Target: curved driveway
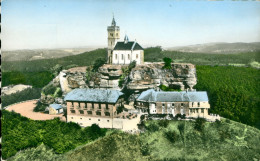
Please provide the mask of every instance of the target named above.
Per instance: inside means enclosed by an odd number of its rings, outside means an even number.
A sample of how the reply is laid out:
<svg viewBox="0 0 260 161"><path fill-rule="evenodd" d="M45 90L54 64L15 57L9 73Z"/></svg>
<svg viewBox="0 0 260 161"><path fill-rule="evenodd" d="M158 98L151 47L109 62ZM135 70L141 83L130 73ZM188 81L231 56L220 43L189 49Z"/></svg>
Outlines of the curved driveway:
<svg viewBox="0 0 260 161"><path fill-rule="evenodd" d="M51 115L38 112L33 112L33 110L36 105L37 100L34 100L30 101L24 102L9 106L6 110L11 111L13 110L14 112L19 113L23 116L24 116L33 120L50 120L56 117L60 117L62 121L66 121L65 117L61 115L63 115L64 114L55 115Z"/></svg>

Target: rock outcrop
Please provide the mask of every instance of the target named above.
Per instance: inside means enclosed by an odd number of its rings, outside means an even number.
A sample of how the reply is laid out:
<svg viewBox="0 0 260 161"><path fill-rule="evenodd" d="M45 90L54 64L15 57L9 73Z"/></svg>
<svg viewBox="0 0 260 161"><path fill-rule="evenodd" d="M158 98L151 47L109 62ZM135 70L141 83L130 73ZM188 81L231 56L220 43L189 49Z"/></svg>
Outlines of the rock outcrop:
<svg viewBox="0 0 260 161"><path fill-rule="evenodd" d="M121 69L129 67L126 65L113 65L105 64L99 68L97 72L93 73L92 74L89 80L87 80L86 75L86 71L87 67L80 67L72 68L68 70L64 70L60 72L60 75L56 77L53 81L55 85L59 84L63 92L64 95L73 89L78 88L93 88L114 89L121 90L123 86L127 90L135 93L141 91L152 88L158 88L159 85L163 85L182 90L188 89L192 89L197 82L196 75L196 69L193 64L179 63L172 63L172 69L163 69L164 63L147 63L145 64L137 66L130 71L128 75ZM119 81L123 74L125 79L125 80L121 87L119 87ZM45 99L50 101L45 102L51 102L51 100L46 97Z"/></svg>
<svg viewBox="0 0 260 161"><path fill-rule="evenodd" d="M192 64L176 63L172 64L172 69L163 69L164 64L162 63L148 63L143 65L139 65L132 69L132 70L129 76L130 81L129 81L127 85L127 89L132 90L141 90L158 87L160 84L164 85L178 89L184 90L187 89L192 89L197 82L196 75L196 69L194 65Z"/></svg>

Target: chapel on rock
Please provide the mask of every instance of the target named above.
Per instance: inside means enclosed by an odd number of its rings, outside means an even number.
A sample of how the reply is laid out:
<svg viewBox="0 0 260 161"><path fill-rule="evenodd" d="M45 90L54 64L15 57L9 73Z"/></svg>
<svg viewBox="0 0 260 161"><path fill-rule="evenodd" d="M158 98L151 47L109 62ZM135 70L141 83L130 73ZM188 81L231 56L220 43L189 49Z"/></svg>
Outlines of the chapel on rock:
<svg viewBox="0 0 260 161"><path fill-rule="evenodd" d="M125 35L124 41L119 41L120 37L120 27L116 25L116 23L114 17L113 17L111 25L107 27L108 35L108 62L106 63L110 64L114 64L125 65L129 64L134 61L136 61L136 64L143 64L144 62L144 49L135 41L129 41L129 39L127 35Z"/></svg>

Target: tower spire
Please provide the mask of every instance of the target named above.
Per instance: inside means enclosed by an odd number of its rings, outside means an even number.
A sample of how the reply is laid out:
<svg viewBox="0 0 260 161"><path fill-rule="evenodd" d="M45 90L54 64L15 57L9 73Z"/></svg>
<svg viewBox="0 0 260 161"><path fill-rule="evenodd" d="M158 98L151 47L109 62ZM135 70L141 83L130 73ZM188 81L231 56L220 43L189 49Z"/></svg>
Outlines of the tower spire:
<svg viewBox="0 0 260 161"><path fill-rule="evenodd" d="M112 21L111 26L116 26L116 23L114 18L114 14L113 12L113 17Z"/></svg>

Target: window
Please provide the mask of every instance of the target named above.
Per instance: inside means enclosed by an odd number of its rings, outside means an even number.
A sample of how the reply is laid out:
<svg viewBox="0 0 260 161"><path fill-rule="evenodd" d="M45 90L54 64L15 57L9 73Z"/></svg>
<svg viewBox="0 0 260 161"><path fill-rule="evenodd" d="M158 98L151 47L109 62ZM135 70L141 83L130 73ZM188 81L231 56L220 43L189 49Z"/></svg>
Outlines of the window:
<svg viewBox="0 0 260 161"><path fill-rule="evenodd" d="M84 114L84 111L83 110L79 110L80 114Z"/></svg>
<svg viewBox="0 0 260 161"><path fill-rule="evenodd" d="M172 107L174 107L174 103L172 103Z"/></svg>
<svg viewBox="0 0 260 161"><path fill-rule="evenodd" d="M130 60L130 54L128 54L128 60Z"/></svg>
<svg viewBox="0 0 260 161"><path fill-rule="evenodd" d="M122 53L121 57L122 61L124 58L122 57L124 57Z"/></svg>
<svg viewBox="0 0 260 161"><path fill-rule="evenodd" d="M109 35L113 37L113 33L109 33L111 34Z"/></svg>
<svg viewBox="0 0 260 161"><path fill-rule="evenodd" d="M181 107L182 106L185 104L181 103Z"/></svg>
<svg viewBox="0 0 260 161"><path fill-rule="evenodd" d="M193 101L192 104L192 108L194 104L194 103Z"/></svg>
<svg viewBox="0 0 260 161"><path fill-rule="evenodd" d="M81 118L80 118L81 120L83 119Z"/></svg>
<svg viewBox="0 0 260 161"><path fill-rule="evenodd" d="M196 109L196 113L198 113L198 109Z"/></svg>
<svg viewBox="0 0 260 161"><path fill-rule="evenodd" d="M110 113L109 112L105 112L105 116L110 116Z"/></svg>
<svg viewBox="0 0 260 161"><path fill-rule="evenodd" d="M70 102L73 104L70 106L74 107L74 102Z"/></svg>
<svg viewBox="0 0 260 161"><path fill-rule="evenodd" d="M115 54L115 58L117 61L117 54Z"/></svg>
<svg viewBox="0 0 260 161"><path fill-rule="evenodd" d="M102 114L100 113L102 112L98 111L97 110L96 115L100 115L99 116Z"/></svg>
<svg viewBox="0 0 260 161"><path fill-rule="evenodd" d="M106 121L109 122L109 120Z"/></svg>
<svg viewBox="0 0 260 161"><path fill-rule="evenodd" d="M163 102L162 104L163 108L165 105Z"/></svg>
<svg viewBox="0 0 260 161"><path fill-rule="evenodd" d="M108 107L108 104L106 104L106 109L110 109Z"/></svg>
<svg viewBox="0 0 260 161"><path fill-rule="evenodd" d="M71 110L71 113L75 113L75 110Z"/></svg>
<svg viewBox="0 0 260 161"><path fill-rule="evenodd" d="M101 109L101 104L99 102L99 109Z"/></svg>
<svg viewBox="0 0 260 161"><path fill-rule="evenodd" d="M92 115L92 111L88 111L86 112L90 115Z"/></svg>
<svg viewBox="0 0 260 161"><path fill-rule="evenodd" d="M198 102L198 107L200 107L200 102Z"/></svg>
<svg viewBox="0 0 260 161"><path fill-rule="evenodd" d="M91 120L91 118L88 119Z"/></svg>
<svg viewBox="0 0 260 161"><path fill-rule="evenodd" d="M116 33L116 36L118 36L118 33Z"/></svg>
<svg viewBox="0 0 260 161"><path fill-rule="evenodd" d="M112 46L112 42L111 40L111 44Z"/></svg>
<svg viewBox="0 0 260 161"><path fill-rule="evenodd" d="M201 109L201 113L204 113L204 109Z"/></svg>
<svg viewBox="0 0 260 161"><path fill-rule="evenodd" d="M73 117L70 118L73 119Z"/></svg>
<svg viewBox="0 0 260 161"><path fill-rule="evenodd" d="M136 59L138 59L138 54L136 54Z"/></svg>
<svg viewBox="0 0 260 161"><path fill-rule="evenodd" d="M92 103L92 107L94 110L94 103Z"/></svg>
<svg viewBox="0 0 260 161"><path fill-rule="evenodd" d="M100 119L97 120L100 121Z"/></svg>

